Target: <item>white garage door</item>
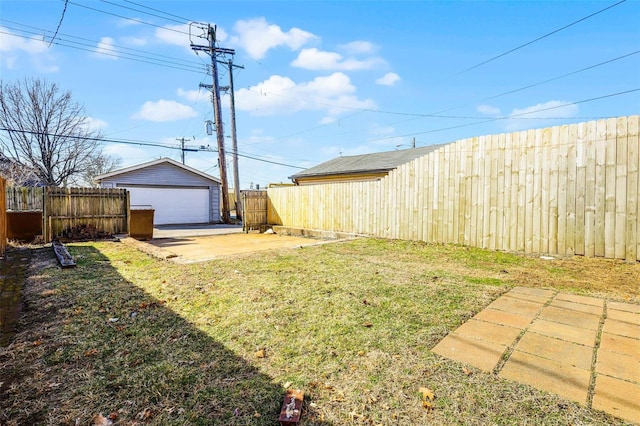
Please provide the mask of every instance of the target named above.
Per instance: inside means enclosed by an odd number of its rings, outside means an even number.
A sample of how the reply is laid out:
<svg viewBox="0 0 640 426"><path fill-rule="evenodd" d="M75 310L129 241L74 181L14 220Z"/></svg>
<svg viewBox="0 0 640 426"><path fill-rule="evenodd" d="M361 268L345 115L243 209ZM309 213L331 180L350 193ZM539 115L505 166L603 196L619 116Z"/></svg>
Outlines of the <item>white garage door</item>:
<svg viewBox="0 0 640 426"><path fill-rule="evenodd" d="M154 225L169 224L182 224L205 223L209 223L209 189L179 188L153 188L127 187L126 189L130 191L130 204L132 209L138 206L150 206L155 210L154 215Z"/></svg>

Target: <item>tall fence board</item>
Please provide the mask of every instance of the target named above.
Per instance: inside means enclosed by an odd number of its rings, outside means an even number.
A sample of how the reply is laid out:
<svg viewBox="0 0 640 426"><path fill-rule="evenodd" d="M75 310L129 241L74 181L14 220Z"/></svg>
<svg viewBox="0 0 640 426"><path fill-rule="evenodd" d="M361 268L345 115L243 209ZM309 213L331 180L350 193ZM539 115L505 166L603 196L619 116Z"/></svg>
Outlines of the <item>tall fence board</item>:
<svg viewBox="0 0 640 426"><path fill-rule="evenodd" d="M49 242L75 227L83 225L91 225L103 232L114 234L128 232L128 224L129 208L128 193L126 189L112 188L67 188L45 187L43 214L44 221L43 230L45 241Z"/></svg>
<svg viewBox="0 0 640 426"><path fill-rule="evenodd" d="M241 192L241 196L242 200L241 205L242 209L243 229L246 232L253 229L258 229L267 224L267 206L268 202L267 197L267 192L258 190L246 190Z"/></svg>
<svg viewBox="0 0 640 426"><path fill-rule="evenodd" d="M597 256L640 261L640 143L638 134L639 116L630 116L555 127L464 139L448 145L399 167L378 181L350 182L268 189L268 223L292 227L338 231L388 238L459 244L492 249L544 254Z"/></svg>
<svg viewBox="0 0 640 426"><path fill-rule="evenodd" d="M5 191L3 191L6 195L6 209L9 211L43 211L43 203L44 187L27 187L7 186Z"/></svg>
<svg viewBox="0 0 640 426"><path fill-rule="evenodd" d="M4 255L6 249L7 239L7 230L6 226L7 222L6 215L6 197L5 193L6 182L4 178L0 177L0 256Z"/></svg>

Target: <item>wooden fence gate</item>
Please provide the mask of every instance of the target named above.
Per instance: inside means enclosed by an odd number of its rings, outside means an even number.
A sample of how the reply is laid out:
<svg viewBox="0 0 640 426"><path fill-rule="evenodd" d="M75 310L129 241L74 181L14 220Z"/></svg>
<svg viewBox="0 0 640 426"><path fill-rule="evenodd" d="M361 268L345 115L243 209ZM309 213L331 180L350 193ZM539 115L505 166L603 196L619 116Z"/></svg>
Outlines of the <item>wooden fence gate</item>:
<svg viewBox="0 0 640 426"><path fill-rule="evenodd" d="M254 190L248 190L244 191L241 191L242 205L243 231L247 232L254 229L262 230L267 224L267 205L268 199L266 191Z"/></svg>

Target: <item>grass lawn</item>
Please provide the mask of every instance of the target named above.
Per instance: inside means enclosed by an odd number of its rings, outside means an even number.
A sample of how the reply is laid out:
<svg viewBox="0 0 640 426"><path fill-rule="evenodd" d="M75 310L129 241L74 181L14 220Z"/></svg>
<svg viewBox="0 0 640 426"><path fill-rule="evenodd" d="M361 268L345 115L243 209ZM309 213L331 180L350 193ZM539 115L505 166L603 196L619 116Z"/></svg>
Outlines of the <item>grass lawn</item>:
<svg viewBox="0 0 640 426"><path fill-rule="evenodd" d="M639 304L640 266L610 260L581 258L549 260L461 247L362 238L355 241L274 252L266 252L196 264L182 265L155 259L127 245L108 242L74 244L67 246L79 266L74 269L58 269L50 249L35 249L24 292L26 305L13 344L0 350L0 423L10 425L60 424L79 425L107 424L109 416L114 424L237 425L275 425L286 387L304 389L305 403L302 425L545 424L621 424L625 423L555 396L472 369L433 354L429 350L447 334L515 285L545 287ZM434 410L428 411L421 404L420 386L435 392Z"/></svg>

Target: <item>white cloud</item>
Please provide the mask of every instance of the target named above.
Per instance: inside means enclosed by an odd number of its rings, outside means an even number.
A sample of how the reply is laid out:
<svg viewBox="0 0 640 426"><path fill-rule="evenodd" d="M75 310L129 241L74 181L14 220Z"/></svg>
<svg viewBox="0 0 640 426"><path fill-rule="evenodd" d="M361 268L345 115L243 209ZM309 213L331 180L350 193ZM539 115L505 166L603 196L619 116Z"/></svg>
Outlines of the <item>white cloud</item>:
<svg viewBox="0 0 640 426"><path fill-rule="evenodd" d="M95 50L94 51L97 57L104 59L109 59L114 60L118 59L118 53L114 45L114 39L110 37L102 37Z"/></svg>
<svg viewBox="0 0 640 426"><path fill-rule="evenodd" d="M310 82L296 83L288 77L276 75L270 77L269 79L247 89L242 89L236 92L236 108L261 116L292 113L305 110L326 111L330 117L334 117L350 109L371 109L377 107L372 99L359 100L355 94L356 88L351 82L348 76L338 71L328 76L316 78Z"/></svg>
<svg viewBox="0 0 640 426"><path fill-rule="evenodd" d="M476 109L478 112L491 116L499 116L501 112L500 108L499 108L492 106L483 104L477 106Z"/></svg>
<svg viewBox="0 0 640 426"><path fill-rule="evenodd" d="M238 20L233 28L238 35L231 38L231 43L239 46L245 50L251 58L258 60L264 58L269 49L281 46L287 46L293 51L297 50L309 42L318 38L313 34L302 30L298 28L293 28L285 32L277 25L268 23L264 17L247 20Z"/></svg>
<svg viewBox="0 0 640 426"><path fill-rule="evenodd" d="M298 56L291 64L292 66L310 70L344 70L349 71L370 69L384 61L379 58L370 58L365 60L361 60L350 58L345 59L341 54L333 52L321 51L316 48L309 48L301 51Z"/></svg>
<svg viewBox="0 0 640 426"><path fill-rule="evenodd" d="M0 26L0 51L3 55L0 55L0 67L5 67L9 69L14 69L20 64L20 60L23 56L27 56L32 64L38 72L49 73L56 72L60 69L55 63L55 59L48 49L48 41L36 37L30 38L20 36L12 32L4 27Z"/></svg>
<svg viewBox="0 0 640 426"><path fill-rule="evenodd" d="M83 124L86 129L90 131L94 130L93 131L108 127L108 123L100 119L95 118L91 117L86 117Z"/></svg>
<svg viewBox="0 0 640 426"><path fill-rule="evenodd" d="M397 82L400 80L400 76L397 74L393 72L389 72L382 77L376 80L376 84L387 86L393 86Z"/></svg>
<svg viewBox="0 0 640 426"><path fill-rule="evenodd" d="M161 122L176 121L197 116L197 112L191 107L172 100L166 100L162 99L155 102L149 101L145 102L139 111L133 115L133 119L141 119L156 122Z"/></svg>
<svg viewBox="0 0 640 426"><path fill-rule="evenodd" d="M510 119L506 123L506 130L519 130L533 127L531 118L535 118L535 127L543 127L552 124L555 119L563 119L575 117L578 113L579 107L575 104L570 102L555 100L544 103L538 104L520 109L516 108L509 115Z"/></svg>
<svg viewBox="0 0 640 426"><path fill-rule="evenodd" d="M350 54L362 54L373 53L376 49L375 45L370 42L364 41L355 41L339 46L339 48Z"/></svg>

